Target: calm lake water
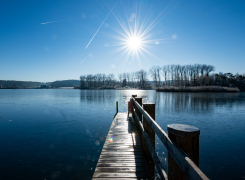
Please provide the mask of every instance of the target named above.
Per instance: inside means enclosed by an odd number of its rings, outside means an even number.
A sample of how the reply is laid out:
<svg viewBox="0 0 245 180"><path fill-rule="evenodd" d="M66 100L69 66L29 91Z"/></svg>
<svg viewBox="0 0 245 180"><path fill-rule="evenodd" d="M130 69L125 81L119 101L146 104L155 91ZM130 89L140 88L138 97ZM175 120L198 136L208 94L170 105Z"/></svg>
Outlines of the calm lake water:
<svg viewBox="0 0 245 180"><path fill-rule="evenodd" d="M186 124L198 127L201 131L200 138L200 169L211 179L245 179L245 93L169 93L138 90L139 91L127 90L88 90L66 89L2 89L0 92L0 179L38 179L42 180L47 179L91 179L108 132L114 115L116 110L115 102L119 100L119 111L123 112L127 112L127 102L133 93L143 98L143 102L151 102L156 103L156 121L167 133L167 125L174 123ZM158 138L156 138L156 150L166 170L167 155L167 151Z"/></svg>

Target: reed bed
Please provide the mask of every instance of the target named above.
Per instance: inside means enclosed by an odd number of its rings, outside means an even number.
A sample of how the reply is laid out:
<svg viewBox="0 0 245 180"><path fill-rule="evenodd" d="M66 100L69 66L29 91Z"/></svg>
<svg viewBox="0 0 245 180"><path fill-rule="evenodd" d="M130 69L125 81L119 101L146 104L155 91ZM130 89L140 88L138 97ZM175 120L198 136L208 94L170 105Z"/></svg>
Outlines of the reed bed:
<svg viewBox="0 0 245 180"><path fill-rule="evenodd" d="M190 87L170 87L164 86L166 87L157 88L156 91L169 92L240 92L240 90L236 87L229 87L213 86L206 86Z"/></svg>

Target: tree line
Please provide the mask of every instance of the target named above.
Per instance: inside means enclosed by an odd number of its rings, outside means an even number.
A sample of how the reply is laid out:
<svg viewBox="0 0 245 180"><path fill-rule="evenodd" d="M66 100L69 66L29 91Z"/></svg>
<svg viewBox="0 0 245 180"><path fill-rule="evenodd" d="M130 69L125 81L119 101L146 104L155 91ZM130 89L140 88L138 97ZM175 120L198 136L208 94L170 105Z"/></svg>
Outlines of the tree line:
<svg viewBox="0 0 245 180"><path fill-rule="evenodd" d="M172 65L159 66L155 66L151 67L149 71L152 78L155 83L156 88L157 87L168 86L183 87L198 86L203 86L203 85L207 86L211 85L208 78L211 72L215 70L215 67L211 65L202 64L186 65L176 65L172 64ZM163 77L163 79L160 78Z"/></svg>
<svg viewBox="0 0 245 180"><path fill-rule="evenodd" d="M245 72L243 75L239 74L238 73L234 75L231 73L223 73L221 72L217 74L213 74L210 78L214 85L220 86L231 87L237 87L241 90L239 91L245 91Z"/></svg>
<svg viewBox="0 0 245 180"><path fill-rule="evenodd" d="M245 89L245 74L241 75L238 74L234 75L231 73L220 73L218 74L212 73L216 68L212 65L203 64L185 65L179 65L171 64L173 65L155 66L151 67L148 72L143 69L139 71L131 72L119 73L117 77L113 74L107 74L109 75L99 73L94 75L92 74L84 75L80 76L80 85L82 89L91 88L104 88L108 87L112 88L116 86L123 87L127 86L132 88L149 89L153 87L155 88L167 86L180 87L210 86L215 86L238 87L241 91L241 89ZM149 77L153 79L149 82Z"/></svg>
<svg viewBox="0 0 245 180"><path fill-rule="evenodd" d="M74 87L79 86L79 82L80 84L79 80L63 80L59 81L55 81L51 83L50 82L50 86L53 88L64 87Z"/></svg>
<svg viewBox="0 0 245 180"><path fill-rule="evenodd" d="M128 86L134 88L148 89L152 87L150 86L148 76L149 75L148 72L142 69L139 71L123 73L118 74L119 83L123 85L121 86Z"/></svg>
<svg viewBox="0 0 245 180"><path fill-rule="evenodd" d="M94 75L92 74L84 75L80 76L80 86L82 89L97 88L113 88L114 86L123 87L128 86L132 88L136 88L147 89L151 88L151 87L148 82L149 82L148 77L148 73L144 70L139 70L141 71L122 73L118 74L118 79L116 78L114 74L107 74L109 75L99 73Z"/></svg>
<svg viewBox="0 0 245 180"><path fill-rule="evenodd" d="M31 88L40 86L46 84L41 82L23 81L7 80L0 80L0 87L7 88Z"/></svg>
<svg viewBox="0 0 245 180"><path fill-rule="evenodd" d="M89 88L95 88L109 86L115 86L117 82L117 81L114 74L107 74L109 75L99 73L94 75L92 74L84 75L80 76L80 86L82 89Z"/></svg>

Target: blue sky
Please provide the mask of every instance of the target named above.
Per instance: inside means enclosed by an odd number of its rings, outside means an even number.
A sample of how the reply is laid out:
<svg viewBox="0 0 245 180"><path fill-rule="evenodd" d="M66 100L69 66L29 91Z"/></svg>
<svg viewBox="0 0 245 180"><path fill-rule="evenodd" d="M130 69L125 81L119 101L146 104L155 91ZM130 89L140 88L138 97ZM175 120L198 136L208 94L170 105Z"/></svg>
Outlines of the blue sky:
<svg viewBox="0 0 245 180"><path fill-rule="evenodd" d="M156 1L102 0L83 1L79 0L61 1L38 1L0 0L0 7L0 80L20 80L48 82L57 80L78 79L80 75L100 73L115 73L136 71L142 69L148 70L152 65L181 64L210 64L215 66L217 72L245 73L245 0L227 1L211 1L206 0L192 1ZM141 42L144 47L138 58L134 52L120 51L125 33L123 26L129 30L129 26L138 32L141 26L143 31L150 27L149 31L145 33L146 40ZM134 29L136 23L138 28Z"/></svg>

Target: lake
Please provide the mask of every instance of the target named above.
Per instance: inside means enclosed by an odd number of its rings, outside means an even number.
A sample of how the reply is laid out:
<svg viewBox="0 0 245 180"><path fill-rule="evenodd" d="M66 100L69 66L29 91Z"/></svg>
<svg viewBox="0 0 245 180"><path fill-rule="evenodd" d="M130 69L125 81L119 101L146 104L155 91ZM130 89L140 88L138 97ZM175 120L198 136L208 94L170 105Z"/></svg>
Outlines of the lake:
<svg viewBox="0 0 245 180"><path fill-rule="evenodd" d="M89 90L67 89L0 89L0 179L41 179L91 179L116 110L116 101L119 101L119 112L127 112L127 103L133 93L143 98L143 102L151 102L156 103L156 121L167 133L167 125L172 123L187 124L200 128L200 169L211 179L245 179L245 93L184 93L156 92L152 90ZM167 151L158 138L156 136L156 150L166 171L167 171Z"/></svg>

